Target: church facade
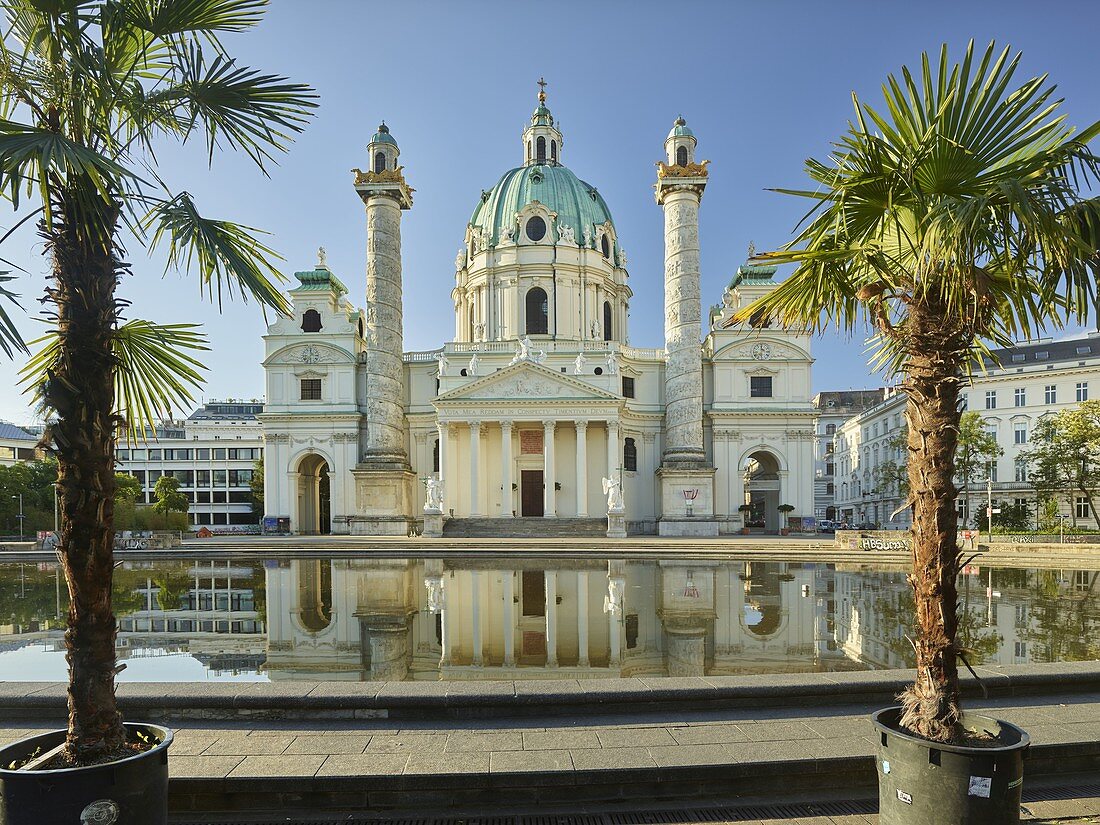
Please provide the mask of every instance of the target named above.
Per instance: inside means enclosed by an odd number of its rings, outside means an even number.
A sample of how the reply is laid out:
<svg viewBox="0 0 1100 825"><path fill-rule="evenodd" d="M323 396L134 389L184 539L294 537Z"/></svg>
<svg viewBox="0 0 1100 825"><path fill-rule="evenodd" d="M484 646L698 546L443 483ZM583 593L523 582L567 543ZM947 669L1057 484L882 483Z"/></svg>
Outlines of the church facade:
<svg viewBox="0 0 1100 825"><path fill-rule="evenodd" d="M667 137L654 191L664 217L665 347L647 350L627 344L631 289L626 255L607 204L597 190L563 164L564 138L540 93L538 106L522 133L522 162L477 199L454 264L454 337L433 351L405 352L402 337L401 215L414 204L395 140L384 123L369 143L369 170L355 170L354 186L366 209L366 307L357 307L321 255L315 269L296 273L298 284L289 294L293 316L276 320L265 334L265 506L268 521L302 534L404 535L420 525L431 535L449 520L500 519L500 535L508 535L515 518L541 518L548 536L571 520L614 518L611 535L629 532L709 537L748 528L779 530L788 516L813 515L814 433L809 335L801 331L723 327L731 314L772 288L773 268L747 263L738 268L717 305L704 318L700 283L698 215L708 181L708 161L696 162L696 137L680 117Z"/></svg>

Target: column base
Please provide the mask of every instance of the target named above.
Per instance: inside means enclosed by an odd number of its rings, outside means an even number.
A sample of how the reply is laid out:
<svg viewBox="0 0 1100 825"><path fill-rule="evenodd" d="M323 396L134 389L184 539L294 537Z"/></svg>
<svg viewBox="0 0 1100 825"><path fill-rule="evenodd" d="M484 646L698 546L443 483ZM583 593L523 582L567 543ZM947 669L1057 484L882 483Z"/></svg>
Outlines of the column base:
<svg viewBox="0 0 1100 825"><path fill-rule="evenodd" d="M626 538L627 534L625 526L625 513L621 510L617 511L609 511L607 515L608 527L606 536L609 538Z"/></svg>
<svg viewBox="0 0 1100 825"><path fill-rule="evenodd" d="M441 511L433 509L431 510L425 510L423 514L423 529L422 536L430 538L441 538L443 534L443 515Z"/></svg>
<svg viewBox="0 0 1100 825"><path fill-rule="evenodd" d="M661 518L658 522L658 535L670 537L719 537L719 526L717 521L712 519L691 518L671 519Z"/></svg>
<svg viewBox="0 0 1100 825"><path fill-rule="evenodd" d="M356 503L356 514L350 518L350 534L355 535L409 535L415 527L413 492L416 476L408 469L379 468L365 463L351 470L355 481Z"/></svg>

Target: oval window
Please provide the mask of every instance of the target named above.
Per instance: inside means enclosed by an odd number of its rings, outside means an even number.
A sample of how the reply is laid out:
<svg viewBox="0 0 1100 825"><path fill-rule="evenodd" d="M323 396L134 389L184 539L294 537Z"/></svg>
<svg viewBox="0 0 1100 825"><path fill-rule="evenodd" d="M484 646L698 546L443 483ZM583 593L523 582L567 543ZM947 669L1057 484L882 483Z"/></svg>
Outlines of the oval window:
<svg viewBox="0 0 1100 825"><path fill-rule="evenodd" d="M527 222L525 230L528 238L532 241L537 242L543 239L546 234L546 223L541 217L535 216Z"/></svg>

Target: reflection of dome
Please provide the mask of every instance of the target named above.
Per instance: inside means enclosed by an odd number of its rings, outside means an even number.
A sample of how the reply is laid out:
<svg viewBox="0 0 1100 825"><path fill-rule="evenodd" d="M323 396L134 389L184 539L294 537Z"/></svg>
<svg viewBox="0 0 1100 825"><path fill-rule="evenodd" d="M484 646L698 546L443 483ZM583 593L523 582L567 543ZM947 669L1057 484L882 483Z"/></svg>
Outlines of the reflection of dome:
<svg viewBox="0 0 1100 825"><path fill-rule="evenodd" d="M487 229L490 234L490 243L498 243L500 228L513 224L516 214L529 204L536 200L557 214L556 227L567 226L573 228L577 243L583 243L586 226L594 237L593 227L612 222L610 212L604 200L594 187L580 179L566 167L559 165L528 165L507 171L491 191L485 193L472 214L469 224L476 230Z"/></svg>

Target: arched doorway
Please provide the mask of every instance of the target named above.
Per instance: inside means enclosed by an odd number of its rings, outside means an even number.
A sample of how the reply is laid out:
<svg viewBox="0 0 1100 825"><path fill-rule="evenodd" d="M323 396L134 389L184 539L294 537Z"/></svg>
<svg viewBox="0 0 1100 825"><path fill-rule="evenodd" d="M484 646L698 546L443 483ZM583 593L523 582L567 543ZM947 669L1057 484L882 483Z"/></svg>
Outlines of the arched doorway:
<svg viewBox="0 0 1100 825"><path fill-rule="evenodd" d="M781 515L777 509L783 503L782 496L779 459L773 454L763 450L758 450L747 457L743 469L745 503L750 506L745 525L753 529L777 533L781 526Z"/></svg>
<svg viewBox="0 0 1100 825"><path fill-rule="evenodd" d="M296 532L300 534L329 534L331 530L331 520L329 466L322 456L312 453L302 458L298 466L298 522Z"/></svg>
<svg viewBox="0 0 1100 825"><path fill-rule="evenodd" d="M302 560L297 562L298 568L298 582L299 618L304 630L313 633L318 633L328 628L332 618L332 565L330 561L314 560Z"/></svg>

